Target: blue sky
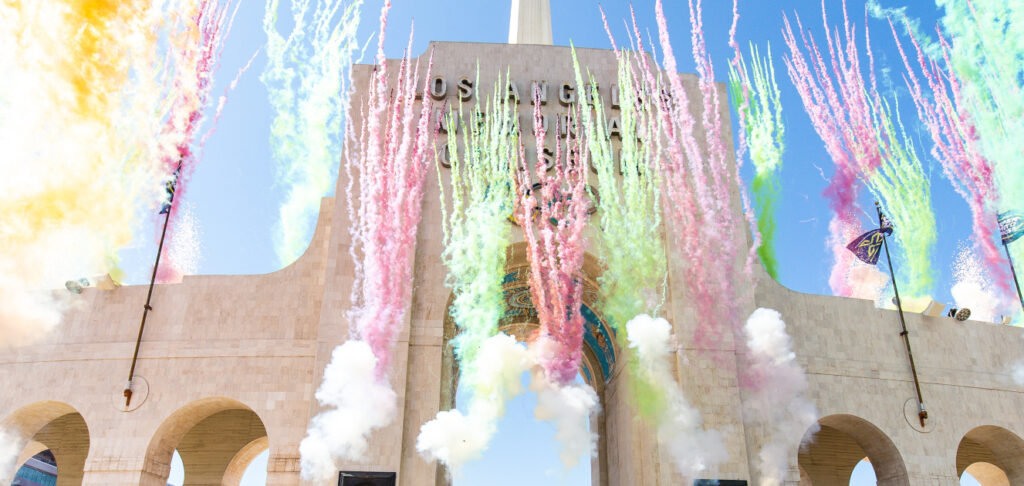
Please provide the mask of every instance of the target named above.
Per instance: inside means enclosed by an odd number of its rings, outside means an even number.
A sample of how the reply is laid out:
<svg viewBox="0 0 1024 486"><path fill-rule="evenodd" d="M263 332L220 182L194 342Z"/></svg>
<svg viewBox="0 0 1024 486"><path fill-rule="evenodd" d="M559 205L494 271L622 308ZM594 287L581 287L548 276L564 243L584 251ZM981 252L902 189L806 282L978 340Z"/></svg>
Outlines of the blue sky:
<svg viewBox="0 0 1024 486"><path fill-rule="evenodd" d="M266 91L258 79L266 60L261 53L231 94L215 132L208 141L184 202L195 213L202 236L200 274L252 274L270 272L280 268L272 248L272 233L285 188L275 183L269 140L270 112ZM788 145L781 174L783 185L779 214L778 258L781 284L799 292L829 294L827 281L831 260L825 241L830 213L822 192L834 167L807 117L781 62L785 51L780 32L783 13L798 13L819 39L823 36L819 0L742 0L738 38L742 46L753 41L763 48L769 41L782 93ZM429 41L506 42L509 11L509 1L434 0L396 1L392 9L386 47L388 57L399 57L406 44L413 18L416 22L414 53L423 53ZM508 476L536 471L536 484L589 484L588 472L548 475L559 468L551 428L532 421L533 397L525 396L512 403L500 434L487 457L470 467L458 485L494 484L480 478L498 471L508 471ZM941 168L929 157L930 141L912 121L909 125L931 181L940 239L935 251L934 267L939 278L933 295L939 302L950 302L950 268L958 243L971 237L969 210L942 175ZM552 2L554 44L601 48L610 47L594 0L556 0ZM227 43L213 94L220 94L242 66L267 41L261 27L264 2L244 1ZM731 1L706 0L705 29L718 80L724 81L731 52L726 43L731 17ZM903 107L912 107L899 75L903 68L893 50L891 37L884 23L870 20L877 66L893 68L893 72L881 71L883 87L892 78L890 95L900 97ZM156 215L149 225L141 229L135 246L121 253L130 284L147 282L155 251ZM685 1L669 1L665 7L681 71L694 72L689 56L689 24ZM366 1L359 37L365 41L376 29L381 0ZM603 5L620 39L626 39L620 21L629 15L626 2L606 1ZM655 32L652 0L634 1L642 28ZM910 12L928 27L937 21L937 10L927 2L915 2ZM848 1L849 14L859 26L865 21L863 0ZM864 227L873 224L870 201L865 194L860 201ZM841 18L839 1L827 1L832 22ZM751 174L748 163L742 176L749 182ZM894 2L881 0L882 6L900 6ZM519 475L516 482L531 482ZM916 120L910 112L903 119Z"/></svg>

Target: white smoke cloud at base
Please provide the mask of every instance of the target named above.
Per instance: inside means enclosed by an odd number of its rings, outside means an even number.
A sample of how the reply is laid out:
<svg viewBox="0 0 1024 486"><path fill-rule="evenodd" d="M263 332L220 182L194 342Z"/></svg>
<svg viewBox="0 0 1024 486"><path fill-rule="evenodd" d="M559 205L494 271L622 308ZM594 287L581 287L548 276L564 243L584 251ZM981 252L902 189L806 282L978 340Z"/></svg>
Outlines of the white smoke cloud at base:
<svg viewBox="0 0 1024 486"><path fill-rule="evenodd" d="M728 458L723 439L717 430L704 430L702 417L699 411L688 402L672 373L672 361L675 351L671 334L672 326L667 320L642 314L627 322L626 327L629 346L636 353L638 364L638 378L644 379L657 388L666 403L655 422L659 444L670 452L677 472L688 480L696 478L713 469Z"/></svg>
<svg viewBox="0 0 1024 486"><path fill-rule="evenodd" d="M497 422L505 413L507 402L522 393L521 375L533 366L527 349L510 336L500 333L485 340L477 354L476 367L464 371L463 384L472 389L467 414L457 410L440 411L434 420L429 421L422 426L417 441L417 450L426 459L440 461L446 465L454 476L458 477L460 469L466 462L480 458L497 431Z"/></svg>
<svg viewBox="0 0 1024 486"><path fill-rule="evenodd" d="M747 357L750 374L754 381L753 388L745 394L743 406L745 423L760 427L768 433L766 442L759 452L759 464L760 482L761 486L779 486L784 484L789 468L789 457L795 450L794 440L799 441L809 429L813 433L818 430L818 412L816 407L806 396L808 385L806 374L797 361L785 324L780 313L772 309L760 308L752 313L744 327L746 337Z"/></svg>
<svg viewBox="0 0 1024 486"><path fill-rule="evenodd" d="M596 452L597 434L589 430L589 420L591 415L600 411L599 399L595 391L589 385L582 383L574 383L561 386L548 380L544 371L539 367L535 367L529 389L537 393L538 403L535 409L535 417L539 420L551 422L556 430L555 438L559 441L562 447L559 453L559 458L565 468L570 469L578 465L581 456L593 457Z"/></svg>
<svg viewBox="0 0 1024 486"><path fill-rule="evenodd" d="M0 429L0 484L10 484L13 480L19 466L16 462L24 446L24 441L19 435Z"/></svg>
<svg viewBox="0 0 1024 486"><path fill-rule="evenodd" d="M369 345L362 341L351 340L334 349L331 362L325 369L323 381L315 396L324 409L311 420L306 436L300 443L301 472L303 479L325 481L336 477L341 461L357 461L363 457L368 447L367 438L372 431L387 426L396 414L398 398L388 382L379 380L376 375L377 358L373 354Z"/></svg>

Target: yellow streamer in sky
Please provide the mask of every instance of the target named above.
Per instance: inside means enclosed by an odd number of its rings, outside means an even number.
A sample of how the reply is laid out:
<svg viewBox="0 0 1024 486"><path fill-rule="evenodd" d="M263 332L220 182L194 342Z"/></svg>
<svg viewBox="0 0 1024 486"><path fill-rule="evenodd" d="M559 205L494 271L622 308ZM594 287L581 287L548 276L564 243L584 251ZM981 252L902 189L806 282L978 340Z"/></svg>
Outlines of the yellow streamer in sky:
<svg viewBox="0 0 1024 486"><path fill-rule="evenodd" d="M60 299L69 294L51 292L67 280L110 274L116 279L123 277L117 265L117 252L131 243L141 218L164 197L161 181L167 177L159 163L170 154L162 119L168 111L170 68L161 51L173 45L172 37L186 35L180 11L188 12L187 1L56 0L0 1L0 43L5 49L0 65L0 146L5 148L0 160L0 337L0 346L26 344L60 323Z"/></svg>

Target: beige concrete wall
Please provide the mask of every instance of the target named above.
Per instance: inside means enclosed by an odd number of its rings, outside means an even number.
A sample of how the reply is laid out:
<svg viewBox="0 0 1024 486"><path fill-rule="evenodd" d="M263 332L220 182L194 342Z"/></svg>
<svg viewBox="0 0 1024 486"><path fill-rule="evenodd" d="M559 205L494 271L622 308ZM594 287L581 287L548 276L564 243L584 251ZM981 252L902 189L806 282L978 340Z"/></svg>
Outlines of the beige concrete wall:
<svg viewBox="0 0 1024 486"><path fill-rule="evenodd" d="M253 413L265 429L269 448L268 485L300 484L298 446L310 418L320 409L313 396L333 348L350 337L346 318L353 273L345 196L347 184L342 170L336 197L325 199L311 248L294 264L267 275L187 277L181 284L157 286L136 370L150 389L139 407L126 413L122 395L147 288L137 285L108 291L89 289L81 294L60 329L35 346L0 352L0 382L17 393L0 395L0 424L30 438L68 414L79 413L88 429L88 452L83 462L82 485L163 485L169 470L171 452L203 421L220 413ZM905 418L905 403L915 395L895 312L875 309L871 302L800 294L783 288L758 271L758 278L737 303L744 315L760 306L778 309L788 324L799 362L807 368L810 384L809 396L825 417L857 417L891 441L904 464L909 484L955 485L962 466L955 458L962 439L980 426L996 426L1019 438L1024 432L1023 391L1008 380L1009 364L1022 357L1021 329L910 314L908 324L930 421L922 431ZM420 426L447 404L444 365L444 323L451 290L444 286L438 180L432 170L428 176L415 258L414 292L404 331L399 336L391 379L399 398L400 412L389 427L375 434L364 460L344 465L346 469L397 471L401 486L433 485L444 481L436 465L425 462L413 449ZM726 479L750 479L756 476L757 452L766 440L762 431L744 425L738 374L741 363L729 332L719 347L702 353L687 344L698 319L680 284L685 262L673 260L665 312L684 344L676 362L676 375L686 395L702 413L707 426L723 432L730 457L713 476ZM481 94L488 94L498 75L510 72L524 98L533 79L551 83L546 113L553 116L566 110L557 101L556 85L574 79L567 47L433 42L435 71L449 80L448 104L457 103L455 84L461 76L475 76L479 61ZM602 447L596 483L612 486L680 484L665 451L661 451L649 425L637 420L629 396L628 377L618 367L602 390ZM615 57L608 51L582 49L579 56L607 92L615 76ZM880 446L861 421L835 418L831 421L869 454ZM800 482L798 450L802 437L791 437L791 484ZM992 455L1017 480L1013 448ZM369 67L355 68L356 86L364 84ZM696 77L683 75L688 90L696 101ZM529 120L531 105L525 100L519 107L523 121ZM749 243L748 234L736 234L737 243ZM807 475L821 477L813 466ZM990 435L974 434L976 442Z"/></svg>

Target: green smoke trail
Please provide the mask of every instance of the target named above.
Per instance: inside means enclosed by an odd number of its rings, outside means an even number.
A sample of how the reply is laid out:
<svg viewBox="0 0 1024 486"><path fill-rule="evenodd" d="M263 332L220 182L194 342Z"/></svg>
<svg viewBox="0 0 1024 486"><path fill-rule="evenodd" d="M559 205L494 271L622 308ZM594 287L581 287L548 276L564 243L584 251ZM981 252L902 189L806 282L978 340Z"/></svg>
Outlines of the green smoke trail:
<svg viewBox="0 0 1024 486"><path fill-rule="evenodd" d="M972 117L979 137L983 155L994 165L994 176L1000 200L993 210L1024 209L1024 165L1020 161L1024 152L1021 148L1021 141L1024 136L1024 36L1024 4L1002 0L937 0L936 4L946 10L941 24L944 32L949 38L948 53L952 67L963 85L961 94ZM1011 246L1015 262L1024 261L1024 245Z"/></svg>
<svg viewBox="0 0 1024 486"><path fill-rule="evenodd" d="M450 112L447 116L448 126L453 127L460 122L464 147L459 151L458 138L452 129L447 141L450 154L451 210L447 210L442 183L442 210L445 248L442 257L449 270L446 283L456 292L450 313L462 332L453 340L465 381L474 387L487 386L472 379L478 350L484 341L496 333L498 324L506 311L502 285L505 270L506 252L511 236L509 218L512 214L515 194L511 161L516 157L518 144L518 120L508 99L499 95L501 91L496 83L493 96L482 109L479 102L470 114L470 123Z"/></svg>
<svg viewBox="0 0 1024 486"><path fill-rule="evenodd" d="M617 120L607 116L600 96L581 96L581 101L593 105L582 110L582 123L585 129L600 190L599 212L601 232L600 252L606 267L598 280L603 294L603 311L623 347L628 346L625 324L640 314L658 315L662 303L667 264L662 232L657 171L651 162L652 150L641 140L652 140L657 128L645 108L638 101L640 91L629 53L619 52L618 72L619 100L619 115ZM659 387L645 379L638 369L637 357L633 356L628 364L635 400L641 414L646 417L657 417L666 404ZM577 86L596 86L592 76L585 85L576 52L572 50ZM620 167L616 167L613 137L621 139ZM613 133L614 122L618 122L619 137Z"/></svg>
<svg viewBox="0 0 1024 486"><path fill-rule="evenodd" d="M267 0L263 27L268 39L266 49L268 61L261 78L267 89L270 103L274 113L270 137L273 154L277 164L277 179L287 190L274 240L276 254L283 265L296 260L306 248L312 236L321 199L330 191L342 153L341 134L348 108L348 69L358 46L356 40L362 0L313 0L291 0L291 11L294 28L286 37L277 31L279 0Z"/></svg>
<svg viewBox="0 0 1024 486"><path fill-rule="evenodd" d="M739 70L730 64L729 82L733 106L740 115L747 138L747 145L755 171L752 187L759 230L763 239L757 253L768 274L774 279L778 279L778 265L775 253L776 214L780 191L778 176L782 163L782 156L785 150L785 128L782 118L782 107L769 45L767 56L761 57L756 46L751 44L752 71L748 71L746 64L741 58Z"/></svg>
<svg viewBox="0 0 1024 486"><path fill-rule="evenodd" d="M879 131L879 145L882 149L882 164L864 181L872 194L879 200L895 227L894 235L899 244L896 249L898 262L904 263L897 266L900 275L900 287L905 286L907 297L928 297L935 282L931 257L937 238L937 231L935 217L931 204L930 183L899 116L898 102L893 110L882 97L875 96L875 108Z"/></svg>

